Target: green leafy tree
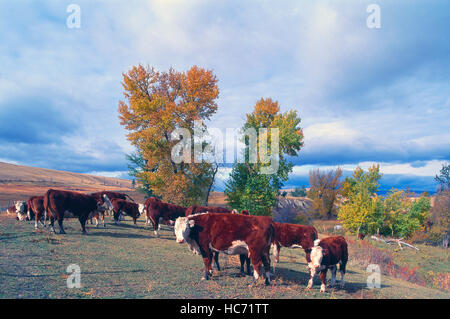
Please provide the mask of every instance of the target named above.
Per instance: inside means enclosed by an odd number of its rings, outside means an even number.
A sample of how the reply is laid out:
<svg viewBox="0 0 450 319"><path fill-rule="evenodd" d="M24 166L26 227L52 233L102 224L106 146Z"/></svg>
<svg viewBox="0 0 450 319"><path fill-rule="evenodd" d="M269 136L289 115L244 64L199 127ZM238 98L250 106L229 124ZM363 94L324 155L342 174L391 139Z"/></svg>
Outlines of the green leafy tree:
<svg viewBox="0 0 450 319"><path fill-rule="evenodd" d="M378 190L379 184L378 182L382 175L379 172L379 165L374 165L365 172L358 166L354 171L351 177L346 178L343 186L347 200L340 208L338 212L338 219L342 222L344 227L355 232L358 234L363 230L367 230L373 214L378 206L377 205L372 198L374 192Z"/></svg>
<svg viewBox="0 0 450 319"><path fill-rule="evenodd" d="M252 214L261 215L271 215L272 208L276 206L277 198L280 189L288 179L288 175L292 170L293 164L286 159L286 156L296 156L303 144L303 136L301 128L299 127L300 119L297 115L296 111L291 110L285 113L280 113L280 109L277 102L269 98L265 99L261 98L256 104L252 113L247 114L247 119L243 127L243 132L247 129L255 129L257 136L257 143L260 152L263 143L267 142L268 157L272 156L272 152L273 148L269 129L278 129L279 133L279 155L276 159L278 163L278 169L273 173L267 174L263 173L263 169L268 167L272 163L265 163L262 159L259 151L256 163L250 162L249 158L250 142L249 138L245 137L243 141L245 144L244 155L244 163L234 163L230 178L225 185L225 193L229 204L232 208L241 209L248 209ZM267 129L266 133L261 133L260 129Z"/></svg>

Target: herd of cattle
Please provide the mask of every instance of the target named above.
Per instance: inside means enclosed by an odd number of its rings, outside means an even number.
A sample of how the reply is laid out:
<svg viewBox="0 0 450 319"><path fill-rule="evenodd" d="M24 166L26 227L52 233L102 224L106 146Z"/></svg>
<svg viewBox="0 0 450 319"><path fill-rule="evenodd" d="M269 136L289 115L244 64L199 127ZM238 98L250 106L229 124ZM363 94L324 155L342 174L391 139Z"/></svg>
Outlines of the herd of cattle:
<svg viewBox="0 0 450 319"><path fill-rule="evenodd" d="M314 276L320 272L321 292L325 291L327 269L331 271L331 286L334 286L338 263L341 276L341 287L344 287L345 270L348 257L347 243L343 237L339 236L318 239L317 231L313 226L309 226L274 222L271 217L250 215L248 211L239 211L213 206L196 206L184 207L164 202L154 197L148 198L144 204L137 204L127 195L123 193L105 191L88 194L50 189L42 196L34 196L25 202L15 202L14 206L8 208L8 213L17 214L17 220L35 220L35 229L39 222L46 227L46 221L50 221L51 230L55 232L53 221L57 220L61 234L65 233L63 223L65 217L77 217L82 227L82 233L86 234L86 222L95 218L97 227L100 218L105 228L105 213L111 211L116 224L126 215L132 217L135 225L140 215L145 214L146 224L152 223L154 232L157 237L161 222L173 226L177 243L186 243L192 252L202 256L205 267L204 279L208 280L212 272L212 261L220 272L218 257L220 252L230 255L240 255L241 275L251 275L250 261L253 267L253 275L256 282L262 275L260 267L264 267L265 283L269 285L271 275L269 250L273 247L275 262L279 262L279 254L281 247L301 247L305 252L310 275L308 289L312 287ZM243 271L246 263L246 272Z"/></svg>

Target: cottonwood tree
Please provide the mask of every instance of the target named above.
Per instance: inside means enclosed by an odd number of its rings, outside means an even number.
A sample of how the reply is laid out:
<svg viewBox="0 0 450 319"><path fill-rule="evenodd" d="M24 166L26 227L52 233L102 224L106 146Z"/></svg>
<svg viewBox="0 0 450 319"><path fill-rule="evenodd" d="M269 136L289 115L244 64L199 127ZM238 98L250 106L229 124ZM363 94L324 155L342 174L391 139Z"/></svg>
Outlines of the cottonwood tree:
<svg viewBox="0 0 450 319"><path fill-rule="evenodd" d="M326 218L330 218L336 215L335 208L335 202L342 183L341 183L340 179L342 175L342 169L338 168L326 172L322 172L318 169L309 171L309 180L310 188L307 193L309 198L313 199L313 204L312 209L314 217L323 219Z"/></svg>
<svg viewBox="0 0 450 319"><path fill-rule="evenodd" d="M207 120L217 111L217 100L219 93L216 77L212 71L194 66L185 72L179 72L172 69L166 72L156 70L149 66L138 65L132 67L129 71L123 74L124 101L120 101L118 107L120 122L128 131L127 138L138 151L145 163L145 168L136 173L137 180L151 189L153 193L166 201L184 205L196 203L204 197L213 177L214 169L211 163L204 162L194 163L194 154L178 163L173 160L171 155L173 147L178 144L180 138L171 134L175 129L188 129L192 136L195 122Z"/></svg>

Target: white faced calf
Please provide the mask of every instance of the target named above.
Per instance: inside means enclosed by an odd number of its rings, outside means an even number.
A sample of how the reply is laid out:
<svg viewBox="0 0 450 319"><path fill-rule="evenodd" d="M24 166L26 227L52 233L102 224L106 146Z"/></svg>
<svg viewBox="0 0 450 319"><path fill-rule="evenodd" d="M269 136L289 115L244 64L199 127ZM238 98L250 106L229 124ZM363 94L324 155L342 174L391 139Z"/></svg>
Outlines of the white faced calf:
<svg viewBox="0 0 450 319"><path fill-rule="evenodd" d="M311 251L311 261L308 265L310 269L310 279L307 287L309 290L312 286L314 277L318 271L320 272L321 286L320 292L324 292L326 287L326 274L328 269L330 269L332 275L330 287L333 287L335 283L337 266L338 262L340 266L339 268L341 275L341 288L344 288L345 278L344 280L345 274L346 264L348 260L348 253L347 244L343 236L337 236L335 237L329 237L321 240L319 239L314 242L314 246Z"/></svg>

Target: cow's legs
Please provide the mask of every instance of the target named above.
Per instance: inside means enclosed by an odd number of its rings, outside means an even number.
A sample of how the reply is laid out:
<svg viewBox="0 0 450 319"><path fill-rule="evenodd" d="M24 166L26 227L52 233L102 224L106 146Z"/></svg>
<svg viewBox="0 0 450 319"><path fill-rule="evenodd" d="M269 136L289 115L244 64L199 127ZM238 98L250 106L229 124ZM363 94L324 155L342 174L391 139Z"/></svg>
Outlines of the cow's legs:
<svg viewBox="0 0 450 319"><path fill-rule="evenodd" d="M212 261L213 257L211 252L207 252L208 254L208 256L207 257L203 257L203 259L205 267L205 271L204 276L202 280L209 280L209 277L212 273Z"/></svg>
<svg viewBox="0 0 450 319"><path fill-rule="evenodd" d="M320 292L325 292L326 288L326 278L327 268L323 269L325 270L321 270L320 274L321 284Z"/></svg>
<svg viewBox="0 0 450 319"><path fill-rule="evenodd" d="M151 218L151 220L153 223L154 233L156 237L159 237L158 231L160 226L159 221L159 217L155 216L157 217Z"/></svg>
<svg viewBox="0 0 450 319"><path fill-rule="evenodd" d="M101 212L102 224L103 222L103 227L106 228L105 219L105 212L103 212L102 214Z"/></svg>
<svg viewBox="0 0 450 319"><path fill-rule="evenodd" d="M96 222L95 227L98 228L98 224L99 224L98 220L99 216L97 216L96 218L95 216L95 220ZM92 223L92 218L91 221Z"/></svg>
<svg viewBox="0 0 450 319"><path fill-rule="evenodd" d="M57 233L56 232L54 228L54 223L55 219L52 215L50 218L50 222L51 230L53 233Z"/></svg>
<svg viewBox="0 0 450 319"><path fill-rule="evenodd" d="M341 261L340 264L339 270L341 274L341 288L344 288L345 282L346 263Z"/></svg>
<svg viewBox="0 0 450 319"><path fill-rule="evenodd" d="M222 270L220 269L219 260L219 254L218 252L214 252L214 263L218 271Z"/></svg>
<svg viewBox="0 0 450 319"><path fill-rule="evenodd" d="M85 235L87 234L86 230L86 226L87 218L86 216L80 216L79 219L80 225L81 223L82 230L82 234Z"/></svg>
<svg viewBox="0 0 450 319"><path fill-rule="evenodd" d="M137 222L137 218L135 217L133 217L133 222L135 227L137 227L137 223L135 222Z"/></svg>
<svg viewBox="0 0 450 319"><path fill-rule="evenodd" d="M331 275L331 281L330 286L333 287L334 287L335 283L337 268L337 267L338 266L334 265L330 267Z"/></svg>
<svg viewBox="0 0 450 319"><path fill-rule="evenodd" d="M275 257L275 263L278 263L279 261L279 256L281 248L280 244L279 243L275 243L273 244L272 244L274 259Z"/></svg>
<svg viewBox="0 0 450 319"><path fill-rule="evenodd" d="M260 254L259 254L254 251L250 251L250 256L253 267L254 271L253 269L254 282L256 283L258 280L260 276L260 270L262 263L261 257Z"/></svg>
<svg viewBox="0 0 450 319"><path fill-rule="evenodd" d="M241 254L240 256L239 254L240 260L240 271L241 275L245 276L245 274L250 275L251 275L250 264L250 258L245 254ZM246 262L246 274L244 271L244 265Z"/></svg>
<svg viewBox="0 0 450 319"><path fill-rule="evenodd" d="M60 231L60 234L66 234L63 227L63 218L61 217L62 218L58 218L58 223Z"/></svg>
<svg viewBox="0 0 450 319"><path fill-rule="evenodd" d="M265 284L268 285L270 284L270 275L271 277L270 268L270 258L268 252L267 253L263 253L262 258L262 262L264 266L265 272Z"/></svg>
<svg viewBox="0 0 450 319"><path fill-rule="evenodd" d="M311 289L312 287L315 274L315 270L313 268L309 268L310 274L310 279L307 286L307 289Z"/></svg>

